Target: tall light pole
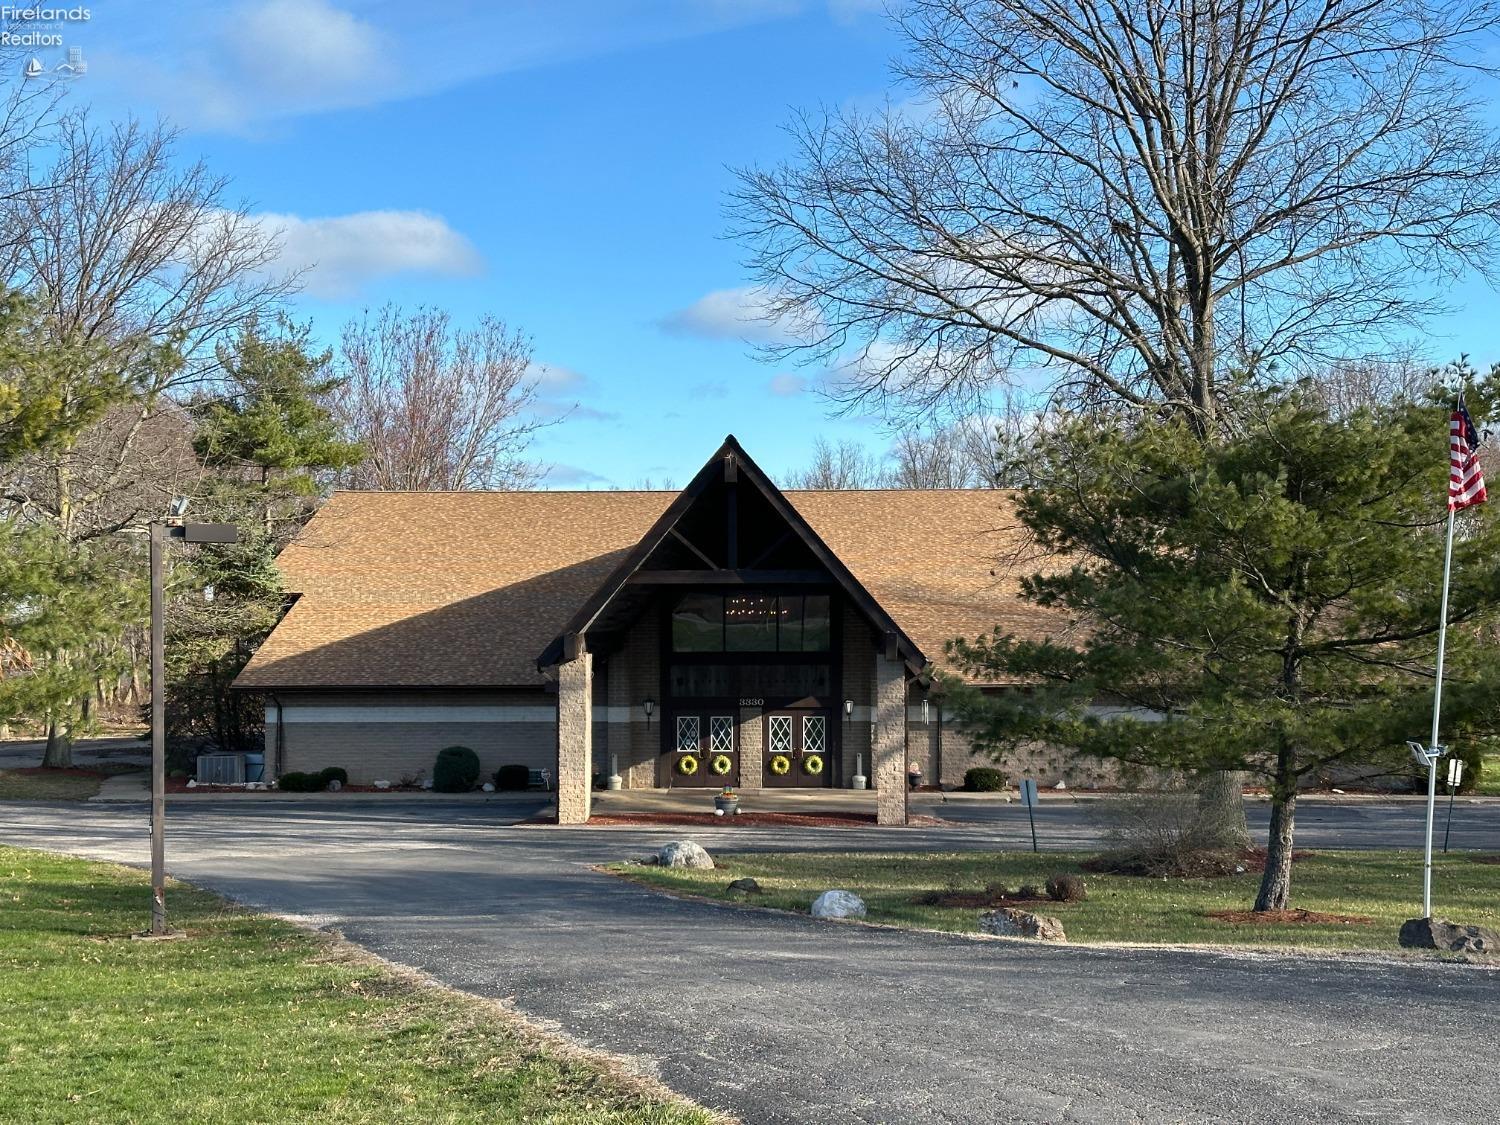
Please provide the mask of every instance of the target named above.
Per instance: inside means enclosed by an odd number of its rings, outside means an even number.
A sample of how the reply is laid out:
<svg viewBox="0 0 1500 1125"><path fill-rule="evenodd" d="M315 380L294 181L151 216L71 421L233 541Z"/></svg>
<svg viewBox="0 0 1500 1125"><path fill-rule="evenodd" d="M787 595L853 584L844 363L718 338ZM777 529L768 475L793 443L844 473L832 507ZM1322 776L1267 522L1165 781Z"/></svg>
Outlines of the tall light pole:
<svg viewBox="0 0 1500 1125"><path fill-rule="evenodd" d="M151 805L151 845L152 899L150 937L163 937L168 934L164 888L165 742L164 597L165 547L168 539L175 538L191 543L235 543L238 538L237 527L227 524L187 524L180 518L187 502L180 500L173 504L173 515L165 520L152 521L149 529L151 726L152 752Z"/></svg>

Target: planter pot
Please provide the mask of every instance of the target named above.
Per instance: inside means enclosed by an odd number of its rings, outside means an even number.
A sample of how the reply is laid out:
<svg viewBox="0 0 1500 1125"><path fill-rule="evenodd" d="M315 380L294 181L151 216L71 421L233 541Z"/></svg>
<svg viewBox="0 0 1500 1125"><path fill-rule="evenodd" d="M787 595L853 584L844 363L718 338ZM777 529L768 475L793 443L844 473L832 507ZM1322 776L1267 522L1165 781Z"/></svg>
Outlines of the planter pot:
<svg viewBox="0 0 1500 1125"><path fill-rule="evenodd" d="M606 789L610 791L617 791L622 789L622 779L620 775L616 774L611 774L606 779Z"/></svg>
<svg viewBox="0 0 1500 1125"><path fill-rule="evenodd" d="M861 774L852 775L851 782L851 788L857 790L863 790L867 788L867 778Z"/></svg>
<svg viewBox="0 0 1500 1125"><path fill-rule="evenodd" d="M739 804L738 798L732 798L728 799L721 797L715 797L715 809L729 815L737 813Z"/></svg>

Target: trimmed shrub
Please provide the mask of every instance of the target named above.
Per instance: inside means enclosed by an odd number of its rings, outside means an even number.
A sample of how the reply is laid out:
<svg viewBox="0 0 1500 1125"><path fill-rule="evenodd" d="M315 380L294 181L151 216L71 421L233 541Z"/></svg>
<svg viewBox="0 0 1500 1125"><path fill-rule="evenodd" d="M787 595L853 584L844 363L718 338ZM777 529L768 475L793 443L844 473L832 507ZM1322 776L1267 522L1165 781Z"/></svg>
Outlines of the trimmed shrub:
<svg viewBox="0 0 1500 1125"><path fill-rule="evenodd" d="M291 792L316 792L324 790L327 784L325 778L320 774L293 771L283 774L278 780L277 785L280 790Z"/></svg>
<svg viewBox="0 0 1500 1125"><path fill-rule="evenodd" d="M494 779L497 789L504 791L528 790L530 781L530 772L527 766L520 764L508 764L500 767L494 774Z"/></svg>
<svg viewBox="0 0 1500 1125"><path fill-rule="evenodd" d="M321 771L319 775L323 780L325 786L332 781L337 781L342 785L347 785L349 780L348 774L346 770L340 767L328 767Z"/></svg>
<svg viewBox="0 0 1500 1125"><path fill-rule="evenodd" d="M1086 887L1083 879L1073 874L1061 873L1052 875L1046 882L1046 890L1048 897L1055 901L1067 903L1085 901L1087 897Z"/></svg>
<svg viewBox="0 0 1500 1125"><path fill-rule="evenodd" d="M480 773L480 764L478 756L472 749L462 746L450 746L438 752L433 771L433 789L440 792L468 792L474 788Z"/></svg>
<svg viewBox="0 0 1500 1125"><path fill-rule="evenodd" d="M964 777L964 790L971 792L995 792L1004 790L1006 786L1006 774L999 769L984 767L975 767L967 770Z"/></svg>

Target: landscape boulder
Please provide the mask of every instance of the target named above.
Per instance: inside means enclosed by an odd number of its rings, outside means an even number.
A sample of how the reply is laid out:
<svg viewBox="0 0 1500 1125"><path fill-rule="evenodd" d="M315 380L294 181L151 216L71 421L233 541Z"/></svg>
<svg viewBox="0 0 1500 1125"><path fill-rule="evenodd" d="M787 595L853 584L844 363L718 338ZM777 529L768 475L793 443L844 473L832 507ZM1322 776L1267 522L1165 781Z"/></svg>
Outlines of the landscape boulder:
<svg viewBox="0 0 1500 1125"><path fill-rule="evenodd" d="M1061 922L1056 918L1013 908L1003 908L981 914L979 918L979 928L981 932L997 936L1014 937L1063 942L1067 940Z"/></svg>
<svg viewBox="0 0 1500 1125"><path fill-rule="evenodd" d="M755 878L746 877L735 879L728 884L727 890L753 894L760 893L762 889Z"/></svg>
<svg viewBox="0 0 1500 1125"><path fill-rule="evenodd" d="M1492 954L1500 953L1500 931L1476 925L1462 925L1444 920L1431 918L1417 918L1404 921L1399 933L1399 944L1403 947L1469 953Z"/></svg>
<svg viewBox="0 0 1500 1125"><path fill-rule="evenodd" d="M826 919L861 918L866 917L866 906L862 899L851 892L837 889L822 892L811 905L812 917Z"/></svg>
<svg viewBox="0 0 1500 1125"><path fill-rule="evenodd" d="M715 865L708 853L698 844L689 840L671 841L659 850L656 857L658 865L669 868L713 869Z"/></svg>

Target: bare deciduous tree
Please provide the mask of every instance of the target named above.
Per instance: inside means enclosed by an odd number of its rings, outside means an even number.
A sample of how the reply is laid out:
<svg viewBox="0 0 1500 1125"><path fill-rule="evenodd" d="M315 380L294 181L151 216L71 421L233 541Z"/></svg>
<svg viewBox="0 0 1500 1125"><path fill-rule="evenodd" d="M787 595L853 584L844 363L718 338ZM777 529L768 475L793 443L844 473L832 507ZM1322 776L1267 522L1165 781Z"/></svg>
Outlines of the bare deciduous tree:
<svg viewBox="0 0 1500 1125"><path fill-rule="evenodd" d="M366 458L341 478L346 487L391 490L517 489L534 485L542 473L526 455L537 431L553 422L535 411L537 382L529 372L532 350L530 340L498 319L486 317L473 329L455 327L446 312L422 307L409 313L389 304L372 318L368 315L345 326L337 360L337 372L345 381L334 397L346 437L364 447Z"/></svg>
<svg viewBox="0 0 1500 1125"><path fill-rule="evenodd" d="M82 431L76 438L15 466L4 482L7 497L34 518L48 518L70 539L112 533L159 511L160 496L177 481L176 465L163 477L150 437L160 412L173 409L172 394L211 377L216 369L214 345L241 324L271 309L293 288L296 280L271 273L278 250L276 236L224 199L228 183L197 162L181 170L175 160L176 133L164 127L148 129L134 120L101 129L79 111L63 118L55 132L52 160L30 169L30 189L13 196L0 212L13 230L25 232L3 259L6 285L33 295L56 337L130 374L133 386L129 409L114 410L98 432ZM78 370L77 381L87 385L98 372Z"/></svg>
<svg viewBox="0 0 1500 1125"><path fill-rule="evenodd" d="M1184 410L1205 435L1217 431L1236 375L1276 366L1284 376L1305 374L1378 333L1399 334L1432 308L1431 287L1465 268L1490 274L1500 198L1500 151L1471 81L1500 15L1492 0L1209 0L1188 4L1055 0L910 0L898 22L910 50L899 65L919 107L801 120L792 129L801 154L785 167L744 172L730 209L770 301L767 317L817 328L788 348L842 372L841 399L926 409L980 392L1018 366L1047 366L1072 405L1110 400Z"/></svg>
<svg viewBox="0 0 1500 1125"><path fill-rule="evenodd" d="M830 490L846 490L879 488L884 486L884 474L879 459L866 451L857 441L842 441L836 445L820 437L815 439L811 464L805 468L787 474L787 487L795 489Z"/></svg>
<svg viewBox="0 0 1500 1125"><path fill-rule="evenodd" d="M32 189L13 201L4 214L15 230L26 232L5 262L7 285L35 295L55 320L61 335L86 342L104 338L116 347L150 348L175 343L187 362L155 391L159 393L213 374L215 344L239 326L274 309L295 286L296 279L275 273L279 237L227 197L228 180L211 172L201 161L180 168L177 157L178 132L165 126L147 127L134 119L101 128L81 110L62 118L50 149L54 158L31 169Z"/></svg>

